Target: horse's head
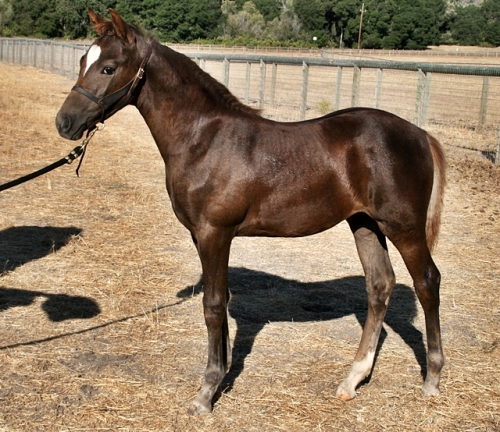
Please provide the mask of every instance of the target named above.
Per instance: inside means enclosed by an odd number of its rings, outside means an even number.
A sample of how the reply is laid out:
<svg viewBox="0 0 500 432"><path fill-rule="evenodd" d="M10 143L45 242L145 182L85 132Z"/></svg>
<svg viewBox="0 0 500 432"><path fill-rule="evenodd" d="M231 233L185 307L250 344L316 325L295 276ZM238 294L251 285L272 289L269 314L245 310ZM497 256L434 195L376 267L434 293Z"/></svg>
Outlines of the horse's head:
<svg viewBox="0 0 500 432"><path fill-rule="evenodd" d="M75 140L80 139L85 131L93 129L97 123L105 120L129 103L135 95L135 91L142 78L145 66L151 54L151 46L144 41L140 32L133 27L128 25L114 10L110 9L111 20L103 18L89 9L89 16L99 37L81 59L79 76L75 85L62 106L56 117L56 126L60 135L65 138Z"/></svg>

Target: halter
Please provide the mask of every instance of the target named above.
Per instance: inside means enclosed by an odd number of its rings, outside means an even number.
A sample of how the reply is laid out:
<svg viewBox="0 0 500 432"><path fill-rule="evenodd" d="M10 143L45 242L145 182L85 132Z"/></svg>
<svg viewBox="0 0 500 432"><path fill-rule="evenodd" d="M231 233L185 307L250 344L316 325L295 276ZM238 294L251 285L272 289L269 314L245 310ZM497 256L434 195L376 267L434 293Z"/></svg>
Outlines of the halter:
<svg viewBox="0 0 500 432"><path fill-rule="evenodd" d="M133 95L133 93L139 82L143 78L146 66L152 54L152 45L148 44L147 52L140 66L138 71L132 80L128 82L125 86L114 92L99 99L88 91L79 86L74 86L72 89L82 94L100 106L102 110L102 114L99 122L102 122L128 104ZM110 110L113 106L125 96L127 96L124 102Z"/></svg>

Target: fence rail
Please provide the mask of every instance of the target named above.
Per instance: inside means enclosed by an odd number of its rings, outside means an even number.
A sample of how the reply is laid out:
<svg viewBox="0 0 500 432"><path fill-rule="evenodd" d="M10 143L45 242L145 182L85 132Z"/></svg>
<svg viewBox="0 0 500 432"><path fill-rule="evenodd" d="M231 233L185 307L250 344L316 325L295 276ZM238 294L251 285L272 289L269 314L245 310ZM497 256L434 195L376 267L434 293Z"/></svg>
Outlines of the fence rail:
<svg viewBox="0 0 500 432"><path fill-rule="evenodd" d="M426 50L389 50L375 49L333 48L317 49L319 48L275 47L253 46L214 45L207 44L174 44L169 46L179 51L186 52L195 52L200 53L204 52L221 53L253 53L261 55L269 55L273 53L289 56L306 56L323 57L327 58L332 57L348 57L361 55L366 56L403 57L445 57L449 59L458 58L480 58L484 59L493 58L500 58L500 49L496 48L490 48L473 50L457 47L453 50L428 49Z"/></svg>
<svg viewBox="0 0 500 432"><path fill-rule="evenodd" d="M475 150L499 165L500 137L500 66L463 65L419 62L383 61L350 58L304 57L293 56L200 52L185 54L196 62L207 72L226 85L234 94L247 103L263 109L266 116L277 120L290 121L309 119L331 111L353 106L368 106L390 111L428 130L445 144ZM47 69L73 79L78 75L80 59L90 45L31 39L0 38L0 61Z"/></svg>

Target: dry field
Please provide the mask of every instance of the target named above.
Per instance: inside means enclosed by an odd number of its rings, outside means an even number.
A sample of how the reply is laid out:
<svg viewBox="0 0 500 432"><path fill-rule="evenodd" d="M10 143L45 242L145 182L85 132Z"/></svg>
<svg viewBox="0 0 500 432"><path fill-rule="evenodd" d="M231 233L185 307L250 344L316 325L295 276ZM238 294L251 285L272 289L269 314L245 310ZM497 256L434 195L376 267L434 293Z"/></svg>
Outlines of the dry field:
<svg viewBox="0 0 500 432"><path fill-rule="evenodd" d="M235 239L231 257L230 286L232 293L230 330L234 339L234 364L210 415L192 418L184 414L201 385L206 359L206 332L201 309L200 266L188 233L174 217L164 187L162 161L144 123L134 108L127 108L108 121L106 129L94 136L78 179L72 165L0 194L0 431L142 430L203 431L407 431L500 431L500 292L497 286L500 274L500 169L474 153L449 153L448 183L441 237L434 257L442 273L442 329L447 363L442 376L441 396L430 399L421 398L422 373L425 368L423 315L399 255L391 248L391 255L398 280L385 323L373 375L359 388L357 398L347 403L334 399L335 387L348 372L358 344L366 312L364 280L351 235L345 223L322 234L302 239ZM42 167L68 153L76 145L58 137L54 124L55 114L74 82L43 71L0 63L0 183Z"/></svg>

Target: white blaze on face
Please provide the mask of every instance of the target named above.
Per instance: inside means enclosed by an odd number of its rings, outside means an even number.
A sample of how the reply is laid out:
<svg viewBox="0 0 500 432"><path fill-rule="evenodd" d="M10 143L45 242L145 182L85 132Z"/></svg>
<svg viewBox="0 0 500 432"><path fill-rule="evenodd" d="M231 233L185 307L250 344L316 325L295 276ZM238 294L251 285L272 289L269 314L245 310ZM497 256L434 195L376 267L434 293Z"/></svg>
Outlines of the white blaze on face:
<svg viewBox="0 0 500 432"><path fill-rule="evenodd" d="M85 75L93 63L94 63L99 59L101 52L101 48L97 45L92 45L87 54L86 64L86 68L84 72L84 76Z"/></svg>

